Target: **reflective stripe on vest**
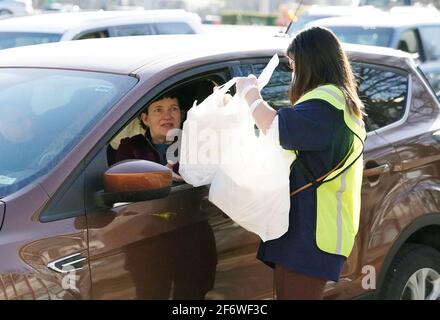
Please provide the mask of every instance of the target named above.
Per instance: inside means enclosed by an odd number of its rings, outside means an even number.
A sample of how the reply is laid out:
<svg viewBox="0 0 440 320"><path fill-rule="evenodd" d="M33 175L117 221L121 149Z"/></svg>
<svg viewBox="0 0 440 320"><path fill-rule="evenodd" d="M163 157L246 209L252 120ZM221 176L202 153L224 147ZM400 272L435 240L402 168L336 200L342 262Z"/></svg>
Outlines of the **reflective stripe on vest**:
<svg viewBox="0 0 440 320"><path fill-rule="evenodd" d="M359 225L362 177L363 169L363 151L366 134L363 121L350 113L346 104L343 92L334 85L323 85L312 90L303 95L294 105L298 104L308 100L316 99L323 100L339 110L343 111L344 119L345 124L354 135L353 142L349 155L342 167L336 170L324 179L317 189L317 201L316 242L319 249L329 253L342 255L348 257L352 250Z"/></svg>

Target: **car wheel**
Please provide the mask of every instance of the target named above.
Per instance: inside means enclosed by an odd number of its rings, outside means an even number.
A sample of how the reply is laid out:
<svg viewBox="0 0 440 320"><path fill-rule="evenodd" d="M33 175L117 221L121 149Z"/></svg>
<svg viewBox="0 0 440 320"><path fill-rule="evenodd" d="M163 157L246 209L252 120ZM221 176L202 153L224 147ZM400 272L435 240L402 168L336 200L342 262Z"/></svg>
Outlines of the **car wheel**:
<svg viewBox="0 0 440 320"><path fill-rule="evenodd" d="M401 250L395 258L386 276L381 290L379 296L380 299L398 300L440 300L440 252L428 246L415 244L407 244Z"/></svg>

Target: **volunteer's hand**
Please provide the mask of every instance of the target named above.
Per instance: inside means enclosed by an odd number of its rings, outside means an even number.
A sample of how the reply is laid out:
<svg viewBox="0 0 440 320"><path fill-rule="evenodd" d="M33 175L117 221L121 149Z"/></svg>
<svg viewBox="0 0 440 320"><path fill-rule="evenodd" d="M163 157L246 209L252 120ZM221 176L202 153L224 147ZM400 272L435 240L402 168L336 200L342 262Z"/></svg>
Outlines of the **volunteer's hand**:
<svg viewBox="0 0 440 320"><path fill-rule="evenodd" d="M247 77L241 77L237 79L236 85L237 95L238 93L241 97L246 89L250 87L256 87L258 83L257 78L253 75L252 74ZM258 92L259 94L259 89L255 89L249 91L245 98L246 98L252 94L256 94Z"/></svg>
<svg viewBox="0 0 440 320"><path fill-rule="evenodd" d="M249 105L253 102L258 99L261 99L260 90L258 90L257 86L258 82L257 78L252 74L250 74L250 75L246 77L238 78L236 83L237 89L237 94L238 94L246 100L246 101ZM257 88L251 89L247 91L248 89L246 89L250 87L257 87ZM247 90L246 97L243 97L243 95Z"/></svg>

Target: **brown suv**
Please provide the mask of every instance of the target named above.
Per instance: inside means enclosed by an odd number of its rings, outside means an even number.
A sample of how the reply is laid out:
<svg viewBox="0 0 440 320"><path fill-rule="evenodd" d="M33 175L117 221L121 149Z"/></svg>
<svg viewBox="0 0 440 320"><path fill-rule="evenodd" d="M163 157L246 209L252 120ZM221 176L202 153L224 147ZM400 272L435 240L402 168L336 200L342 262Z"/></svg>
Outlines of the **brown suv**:
<svg viewBox="0 0 440 320"><path fill-rule="evenodd" d="M234 76L259 74L275 52L282 56L289 39L210 39L205 36L166 36L104 39L52 44L25 48L10 49L0 52L0 224L0 299L170 299L264 299L273 297L273 271L255 259L259 238L236 224L207 201L207 186L195 188L185 183L172 185L170 171L159 164L141 161L114 163L115 150L122 136L136 134L137 116L149 101L169 90L184 92L182 106L188 110L196 99L201 101L217 86ZM359 80L359 92L367 107L368 138L366 142L361 224L354 250L348 260L340 282L328 284L325 295L329 300L362 297L408 299L438 299L440 278L440 124L439 105L432 90L418 72L409 56L391 49L347 46L346 50ZM291 78L286 58L282 57L281 62L262 94L276 109L289 105L286 94Z"/></svg>

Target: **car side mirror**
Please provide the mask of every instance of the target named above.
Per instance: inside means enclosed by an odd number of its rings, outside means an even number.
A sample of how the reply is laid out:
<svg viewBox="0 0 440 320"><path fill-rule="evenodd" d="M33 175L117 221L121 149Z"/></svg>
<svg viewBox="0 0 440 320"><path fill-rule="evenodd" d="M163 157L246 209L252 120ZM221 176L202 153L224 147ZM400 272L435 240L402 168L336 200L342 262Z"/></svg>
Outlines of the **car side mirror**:
<svg viewBox="0 0 440 320"><path fill-rule="evenodd" d="M170 192L172 184L172 173L170 169L164 166L154 162L143 160L126 160L112 165L103 175L104 190L97 194L106 205L112 205L119 202L136 202L163 198L168 196Z"/></svg>

